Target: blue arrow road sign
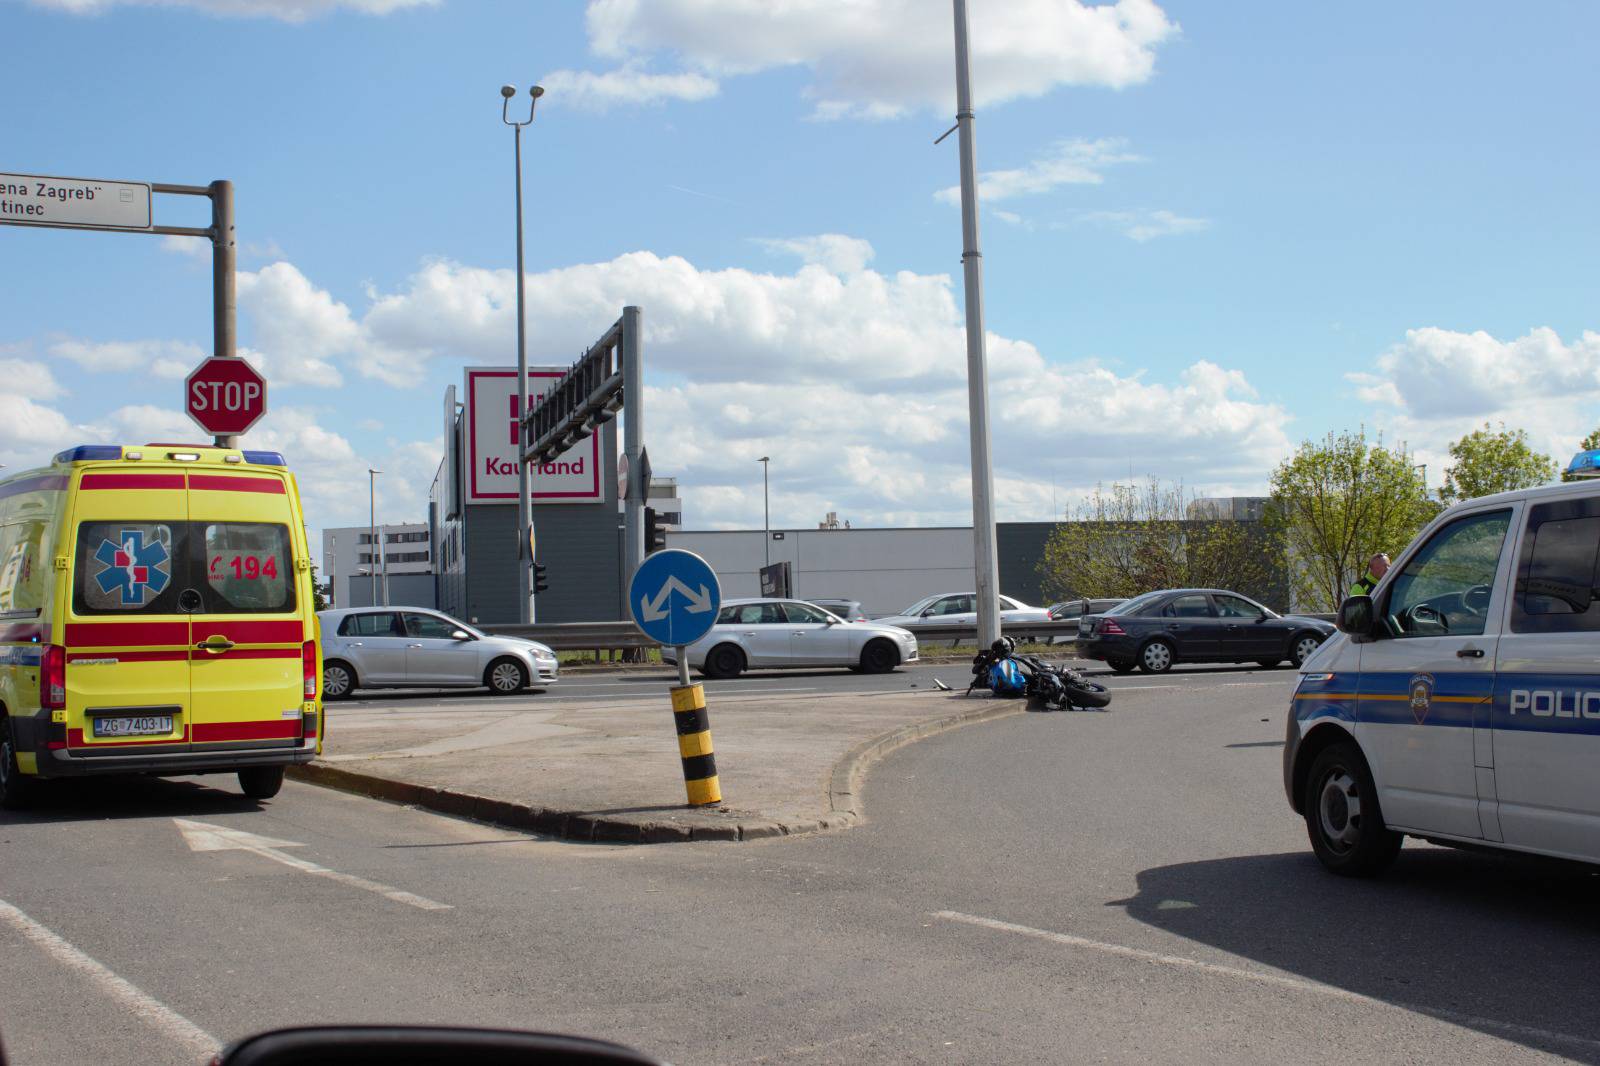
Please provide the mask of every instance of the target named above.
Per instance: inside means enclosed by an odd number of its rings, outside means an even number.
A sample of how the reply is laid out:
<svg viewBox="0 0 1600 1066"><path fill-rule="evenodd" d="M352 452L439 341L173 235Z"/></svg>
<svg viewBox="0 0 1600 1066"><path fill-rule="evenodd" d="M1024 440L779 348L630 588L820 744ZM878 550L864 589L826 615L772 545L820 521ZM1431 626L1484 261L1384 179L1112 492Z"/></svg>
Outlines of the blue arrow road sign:
<svg viewBox="0 0 1600 1066"><path fill-rule="evenodd" d="M649 555L635 573L629 587L628 598L631 613L636 624L649 639L668 646L683 646L694 642L707 633L714 624L720 604L720 587L715 573L703 559L694 553L677 549L665 549Z"/></svg>

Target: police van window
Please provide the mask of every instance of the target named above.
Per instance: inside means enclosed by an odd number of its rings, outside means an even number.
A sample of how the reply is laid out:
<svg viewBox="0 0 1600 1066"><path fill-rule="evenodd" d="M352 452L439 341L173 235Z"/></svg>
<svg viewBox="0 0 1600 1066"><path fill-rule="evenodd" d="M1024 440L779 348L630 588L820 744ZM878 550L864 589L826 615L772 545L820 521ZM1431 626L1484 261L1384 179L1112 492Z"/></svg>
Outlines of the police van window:
<svg viewBox="0 0 1600 1066"><path fill-rule="evenodd" d="M289 547L289 531L286 525L263 523L219 523L201 523L204 551L203 564L208 595L204 609L205 613L238 613L286 611L294 607L293 567Z"/></svg>
<svg viewBox="0 0 1600 1066"><path fill-rule="evenodd" d="M1600 499L1560 500L1531 508L1523 547L1513 605L1511 627L1513 632L1590 632L1600 630L1600 607L1596 598L1597 564L1600 560Z"/></svg>
<svg viewBox="0 0 1600 1066"><path fill-rule="evenodd" d="M78 525L73 588L74 612L80 614L175 613L178 590L184 577L183 557L184 537L183 523L122 522L85 522Z"/></svg>
<svg viewBox="0 0 1600 1066"><path fill-rule="evenodd" d="M1444 526L1409 560L1399 577L1393 582L1384 610L1388 634L1395 637L1482 635L1486 627L1488 605L1511 512L1504 510L1462 517Z"/></svg>
<svg viewBox="0 0 1600 1066"><path fill-rule="evenodd" d="M342 621L338 633L342 636L387 637L400 637L404 635L400 625L398 615L392 612L371 612L349 615Z"/></svg>

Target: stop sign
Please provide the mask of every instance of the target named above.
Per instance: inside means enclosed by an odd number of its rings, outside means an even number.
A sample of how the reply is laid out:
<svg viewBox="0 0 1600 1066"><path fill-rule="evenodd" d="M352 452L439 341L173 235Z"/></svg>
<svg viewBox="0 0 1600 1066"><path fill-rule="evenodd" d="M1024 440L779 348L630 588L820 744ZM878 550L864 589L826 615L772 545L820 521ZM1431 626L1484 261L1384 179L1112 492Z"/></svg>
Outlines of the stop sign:
<svg viewBox="0 0 1600 1066"><path fill-rule="evenodd" d="M212 356L203 361L185 380L186 411L201 429L214 436L242 435L266 413L266 381L252 366L242 358L225 358Z"/></svg>

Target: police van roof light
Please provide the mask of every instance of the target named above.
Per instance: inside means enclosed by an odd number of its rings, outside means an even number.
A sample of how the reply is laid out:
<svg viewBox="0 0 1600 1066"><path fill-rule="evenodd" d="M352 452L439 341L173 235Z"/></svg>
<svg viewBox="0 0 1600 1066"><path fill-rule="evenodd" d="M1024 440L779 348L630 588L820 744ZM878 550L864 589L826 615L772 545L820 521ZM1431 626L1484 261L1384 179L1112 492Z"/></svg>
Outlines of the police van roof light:
<svg viewBox="0 0 1600 1066"><path fill-rule="evenodd" d="M54 463L69 463L83 461L117 460L122 458L122 448L117 445L80 445L55 454Z"/></svg>
<svg viewBox="0 0 1600 1066"><path fill-rule="evenodd" d="M280 452L255 450L244 450L242 454L245 462L258 465L286 466L286 460Z"/></svg>
<svg viewBox="0 0 1600 1066"><path fill-rule="evenodd" d="M1593 478L1600 477L1600 449L1578 452L1569 463L1566 472L1570 477L1581 478Z"/></svg>

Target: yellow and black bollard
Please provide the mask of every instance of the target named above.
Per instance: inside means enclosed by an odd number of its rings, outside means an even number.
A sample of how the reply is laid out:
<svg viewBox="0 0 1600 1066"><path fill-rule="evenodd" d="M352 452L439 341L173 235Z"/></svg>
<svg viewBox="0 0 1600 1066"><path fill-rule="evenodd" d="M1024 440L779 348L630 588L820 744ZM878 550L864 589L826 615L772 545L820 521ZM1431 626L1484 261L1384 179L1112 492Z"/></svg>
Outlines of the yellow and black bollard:
<svg viewBox="0 0 1600 1066"><path fill-rule="evenodd" d="M681 676L683 683L670 689L689 806L702 806L721 803L721 794L702 684L687 684L687 678ZM684 662L680 648L680 663Z"/></svg>

